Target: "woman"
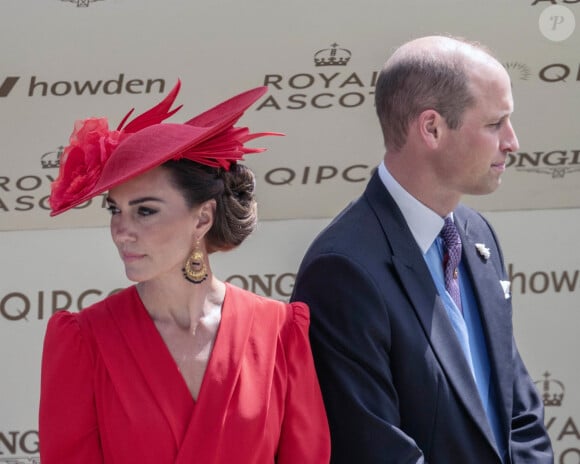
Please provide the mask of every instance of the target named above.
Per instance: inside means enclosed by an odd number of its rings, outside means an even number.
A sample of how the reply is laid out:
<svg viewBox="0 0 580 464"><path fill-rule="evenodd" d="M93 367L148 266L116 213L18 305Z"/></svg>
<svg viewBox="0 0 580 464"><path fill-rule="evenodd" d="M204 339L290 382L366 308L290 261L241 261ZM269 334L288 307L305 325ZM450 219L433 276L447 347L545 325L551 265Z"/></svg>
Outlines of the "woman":
<svg viewBox="0 0 580 464"><path fill-rule="evenodd" d="M111 215L110 230L129 279L137 283L78 313L57 312L48 323L43 352L40 413L40 451L42 464L91 463L225 463L324 463L329 461L329 436L325 414L308 341L309 309L302 303L287 304L263 298L220 281L212 273L207 254L236 247L247 237L257 223L252 171L238 163L246 153L263 151L244 147L245 141L272 133L250 134L247 129L233 126L247 108L265 92L265 87L247 91L182 124L162 123L179 109L170 110L179 90L179 83L161 103L125 125L128 115L116 131L109 130L106 119L79 120L62 158L59 176L52 185L50 203L54 216L105 192Z"/></svg>

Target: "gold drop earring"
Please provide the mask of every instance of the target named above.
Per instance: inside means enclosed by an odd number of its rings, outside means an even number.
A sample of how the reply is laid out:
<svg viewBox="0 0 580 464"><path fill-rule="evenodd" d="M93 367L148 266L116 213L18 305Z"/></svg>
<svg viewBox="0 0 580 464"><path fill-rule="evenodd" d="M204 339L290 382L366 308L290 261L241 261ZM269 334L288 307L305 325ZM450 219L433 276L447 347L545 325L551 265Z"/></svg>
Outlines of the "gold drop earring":
<svg viewBox="0 0 580 464"><path fill-rule="evenodd" d="M182 271L186 280L195 284L198 284L206 280L208 275L207 268L205 264L203 251L201 249L199 240L197 240L193 250L188 258Z"/></svg>

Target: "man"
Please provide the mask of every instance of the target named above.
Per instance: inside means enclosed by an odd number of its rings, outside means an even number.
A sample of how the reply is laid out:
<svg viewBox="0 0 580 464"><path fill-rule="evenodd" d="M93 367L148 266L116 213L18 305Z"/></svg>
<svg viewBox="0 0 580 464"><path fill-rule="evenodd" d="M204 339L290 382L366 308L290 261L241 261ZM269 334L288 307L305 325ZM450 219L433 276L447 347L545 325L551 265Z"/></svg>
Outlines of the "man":
<svg viewBox="0 0 580 464"><path fill-rule="evenodd" d="M311 342L331 429L333 464L402 463L459 464L553 463L551 444L543 423L543 406L513 340L510 294L501 251L491 226L476 212L459 204L462 194L490 194L499 186L508 153L518 150L518 142L510 121L513 105L509 76L501 64L479 45L451 37L433 36L416 39L401 46L385 64L376 87L376 105L387 153L361 197L344 210L315 240L302 261L292 299L305 301L311 306ZM449 236L460 246L456 251L447 242Z"/></svg>

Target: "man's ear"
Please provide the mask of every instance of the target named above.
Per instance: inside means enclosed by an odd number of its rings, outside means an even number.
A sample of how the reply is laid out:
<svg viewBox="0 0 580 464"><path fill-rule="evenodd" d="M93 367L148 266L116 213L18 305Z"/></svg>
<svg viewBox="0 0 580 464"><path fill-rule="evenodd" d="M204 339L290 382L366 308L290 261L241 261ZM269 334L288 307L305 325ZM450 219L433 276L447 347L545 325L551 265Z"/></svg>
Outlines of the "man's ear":
<svg viewBox="0 0 580 464"><path fill-rule="evenodd" d="M432 109L422 111L417 119L417 127L421 138L428 147L433 149L437 148L441 140L442 135L445 128L445 122L442 116L436 111Z"/></svg>

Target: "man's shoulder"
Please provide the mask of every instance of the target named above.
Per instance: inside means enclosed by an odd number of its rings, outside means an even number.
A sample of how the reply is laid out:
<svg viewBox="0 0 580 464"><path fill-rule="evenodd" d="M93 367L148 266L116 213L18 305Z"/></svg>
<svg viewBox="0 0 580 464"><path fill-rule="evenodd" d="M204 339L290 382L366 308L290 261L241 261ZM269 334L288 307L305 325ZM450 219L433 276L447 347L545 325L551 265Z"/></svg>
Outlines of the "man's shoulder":
<svg viewBox="0 0 580 464"><path fill-rule="evenodd" d="M363 197L359 197L350 203L331 220L327 226L323 228L314 241L317 242L326 242L332 239L341 239L349 236L352 240L356 240L357 235L368 229L369 225L373 220L371 211Z"/></svg>
<svg viewBox="0 0 580 464"><path fill-rule="evenodd" d="M308 263L324 256L340 256L353 262L366 263L378 259L381 255L377 250L387 250L386 236L379 220L365 198L361 197L351 203L332 220L314 239L308 248L303 259L303 263Z"/></svg>

